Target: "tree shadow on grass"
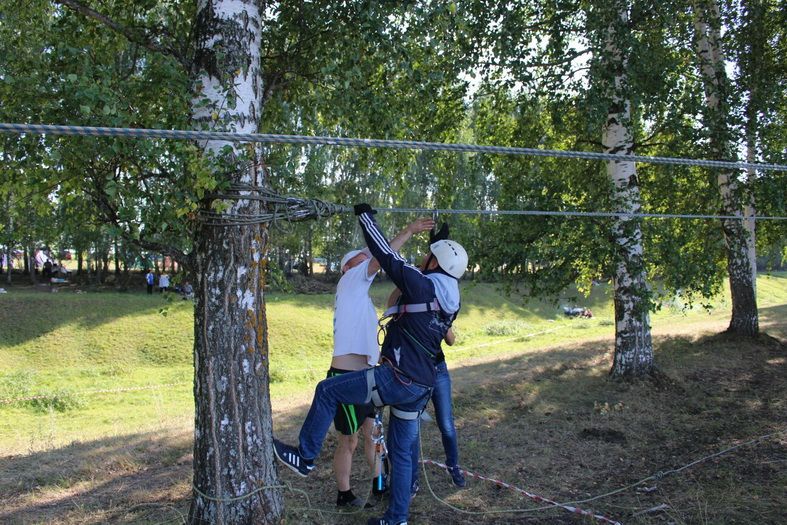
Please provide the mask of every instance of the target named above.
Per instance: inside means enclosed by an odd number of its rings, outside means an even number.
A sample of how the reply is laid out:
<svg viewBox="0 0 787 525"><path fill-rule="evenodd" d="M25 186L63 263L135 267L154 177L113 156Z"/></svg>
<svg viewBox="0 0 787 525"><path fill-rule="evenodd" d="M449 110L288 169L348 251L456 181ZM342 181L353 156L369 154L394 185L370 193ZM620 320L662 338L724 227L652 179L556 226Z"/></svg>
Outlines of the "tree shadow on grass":
<svg viewBox="0 0 787 525"><path fill-rule="evenodd" d="M192 437L190 431L135 434L73 444L59 449L25 455L0 458L0 499L3 503L0 513L0 522L7 523L132 523L144 522L148 514L155 518L151 522L161 523L164 518L175 519L182 510L184 497L190 494Z"/></svg>
<svg viewBox="0 0 787 525"><path fill-rule="evenodd" d="M583 342L452 369L461 466L468 470L562 502L583 499L634 483L654 473L678 467L774 430L787 421L787 349L783 343L766 336L745 342L724 334L696 337L689 336L656 338L656 357L661 373L656 378L625 383L609 380L612 341ZM166 505L185 511L190 497L191 467L191 434L167 436L158 433L133 435L72 445L55 451L0 459L0 496L5 503L0 519L14 523L56 521L89 523L145 521L152 505L159 505L166 517L178 518ZM783 458L787 457L787 438L762 441L720 458L705 461L679 474L650 480L639 488L577 506L630 523L662 523L666 518L681 523L745 523L754 514L760 523L781 523L787 493L784 489ZM471 477L467 490L454 489L446 475L434 467L424 466L420 491L411 508L411 522L448 524L585 523L583 519L560 509L539 510L530 514L492 514L487 512L508 509L532 510L542 506L511 490ZM282 480L309 495L286 495L288 514L294 523L356 523L381 512L385 504L350 517L293 510L307 505L334 511L335 484L330 463L337 439L332 431L324 444L317 471L304 480L282 470ZM275 412L276 435L293 441L304 418L306 406L290 403ZM422 423L423 458L444 461L439 434L434 424ZM367 473L359 452L354 463L353 482L358 494L365 494ZM452 511L431 497L430 490L454 506L480 514L465 515ZM664 503L667 512L634 515Z"/></svg>
<svg viewBox="0 0 787 525"><path fill-rule="evenodd" d="M787 304L783 304L759 309L760 323L761 329L767 333L782 340L787 340Z"/></svg>
<svg viewBox="0 0 787 525"><path fill-rule="evenodd" d="M657 472L675 468L733 445L777 430L787 416L787 347L766 335L746 343L724 334L701 337L658 338L655 343L660 372L655 378L631 382L615 382L606 377L611 360L608 343L590 343L533 356L527 355L453 371L455 410L460 441L460 462L466 469L560 501L580 500L631 484ZM787 456L787 439L771 440L740 450L723 460L709 461L679 475L642 485L649 492L626 491L613 497L577 505L632 523L657 523L663 514L633 516L637 512L669 502L669 515L679 522L745 522L752 511L762 523L779 523L783 517L778 506L787 503L781 467L769 459ZM488 482L472 480L470 490L457 492L434 467L425 467L436 481L436 492L458 506L477 511L537 507L525 497ZM449 520L444 523L510 523L526 517L539 523L559 523L566 518L564 510L552 510L531 514ZM424 457L443 461L443 453L435 424L423 426ZM432 512L428 506L414 506L413 521L422 521Z"/></svg>

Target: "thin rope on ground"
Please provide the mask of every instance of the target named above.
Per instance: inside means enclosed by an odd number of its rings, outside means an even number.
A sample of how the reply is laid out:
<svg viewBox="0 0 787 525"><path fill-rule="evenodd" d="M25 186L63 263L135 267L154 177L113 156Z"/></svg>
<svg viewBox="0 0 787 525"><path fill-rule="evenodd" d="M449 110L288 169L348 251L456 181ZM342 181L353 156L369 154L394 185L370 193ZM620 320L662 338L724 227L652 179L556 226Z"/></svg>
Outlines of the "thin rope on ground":
<svg viewBox="0 0 787 525"><path fill-rule="evenodd" d="M186 130L171 130L136 128L8 123L0 123L0 132L110 137L156 138L167 139L192 140L317 145L351 147L426 150L516 155L624 162L633 162L670 165L683 165L741 170L751 169L760 170L787 171L787 165L768 163L756 163L721 160L690 159L674 157L626 155L592 152L557 150L534 148L514 147L381 139L368 139L341 137L272 134L260 134Z"/></svg>
<svg viewBox="0 0 787 525"><path fill-rule="evenodd" d="M658 481L669 475L676 474L705 461L721 456L740 448L751 445L757 444L773 437L787 433L787 428L786 428L750 440L727 448L713 454L698 459L678 468L665 471L660 471L648 477L619 489L614 490L604 494L589 498L567 502L567 504L580 504L589 502L608 497L631 489L649 481Z"/></svg>
<svg viewBox="0 0 787 525"><path fill-rule="evenodd" d="M468 471L464 469L460 469L463 473L471 477L492 482L498 485L515 491L539 503L545 503L549 505L528 509L498 509L479 511L471 511L459 508L439 497L434 491L431 486L425 466L427 464L431 464L447 470L448 466L442 463L427 459L421 459L423 473L426 484L433 498L444 505L461 514L472 515L513 514L527 514L556 508L560 508L569 512L585 516L612 525L622 525L620 522L589 510L584 510L566 503L560 503L524 490L513 485ZM419 440L421 440L421 450L423 450L420 428L419 429Z"/></svg>
<svg viewBox="0 0 787 525"><path fill-rule="evenodd" d="M425 464L431 464L444 469L449 468L442 463L427 459L422 459L421 462L424 467L423 471L430 491L435 499L455 511L470 514L521 512L533 512L558 507L566 509L576 509L575 505L591 502L627 491L649 481L658 481L669 475L677 474L698 464L729 453L739 448L756 444L779 435L787 434L787 429L782 429L724 449L693 461L678 468L665 471L660 471L637 482L626 486L594 497L558 503L527 492L522 489L501 481L479 475L461 468L466 475L491 482L526 495L535 501L551 503L546 506L533 509L504 511L465 511L454 506L438 497L432 489L426 474ZM582 511L575 511L583 514L590 511ZM599 520L598 515L592 516ZM609 520L601 516L605 520Z"/></svg>

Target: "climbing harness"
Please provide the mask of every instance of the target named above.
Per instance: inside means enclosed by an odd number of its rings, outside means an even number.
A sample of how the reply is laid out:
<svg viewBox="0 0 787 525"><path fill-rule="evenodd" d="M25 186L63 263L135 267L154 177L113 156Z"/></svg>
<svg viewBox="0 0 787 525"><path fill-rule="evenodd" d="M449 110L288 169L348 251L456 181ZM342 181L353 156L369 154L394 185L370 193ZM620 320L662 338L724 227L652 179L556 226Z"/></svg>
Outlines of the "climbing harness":
<svg viewBox="0 0 787 525"><path fill-rule="evenodd" d="M407 313L419 313L435 311L440 311L441 309L439 302L435 299L428 303L404 304L398 304L390 307L384 312L380 322L392 317Z"/></svg>
<svg viewBox="0 0 787 525"><path fill-rule="evenodd" d="M378 330L377 337L379 346L382 346L390 322L399 319L403 314L414 313L437 312L442 310L438 300L436 298L428 303L397 304L390 307L385 311L378 321ZM436 355L427 348L405 328L400 326L399 328L416 347L427 354L430 358L434 359Z"/></svg>
<svg viewBox="0 0 787 525"><path fill-rule="evenodd" d="M375 366L366 370L367 393L367 397L363 404L372 403L376 410L382 409L387 404L381 399L374 375ZM417 420L420 416L423 410L413 411L402 410L390 404L390 409L391 415L404 420ZM401 379L399 375L400 371L389 361L385 359L383 364L379 366L390 366L399 382L406 385L413 384L413 381L406 382ZM426 391L420 399L431 397L433 388L423 385Z"/></svg>

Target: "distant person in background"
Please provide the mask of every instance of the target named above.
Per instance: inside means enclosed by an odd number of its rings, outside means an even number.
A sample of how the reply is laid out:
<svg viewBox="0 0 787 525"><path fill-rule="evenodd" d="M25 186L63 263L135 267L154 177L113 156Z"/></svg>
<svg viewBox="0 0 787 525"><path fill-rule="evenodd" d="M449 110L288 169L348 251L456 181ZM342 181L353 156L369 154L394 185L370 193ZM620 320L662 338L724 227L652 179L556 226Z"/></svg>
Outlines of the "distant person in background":
<svg viewBox="0 0 787 525"><path fill-rule="evenodd" d="M170 284L170 278L168 274L167 273L163 273L159 278L159 289L160 293L162 293L169 290Z"/></svg>
<svg viewBox="0 0 787 525"><path fill-rule="evenodd" d="M149 270L146 276L147 293L152 296L153 292L154 284L155 280L155 276L152 270L153 269Z"/></svg>
<svg viewBox="0 0 787 525"><path fill-rule="evenodd" d="M69 277L69 271L65 266L64 264L60 264L55 266L57 267L56 276L58 277L66 279Z"/></svg>
<svg viewBox="0 0 787 525"><path fill-rule="evenodd" d="M188 300L192 299L194 294L193 287L190 283L189 281L185 281L183 286L181 290L182 299L184 300Z"/></svg>

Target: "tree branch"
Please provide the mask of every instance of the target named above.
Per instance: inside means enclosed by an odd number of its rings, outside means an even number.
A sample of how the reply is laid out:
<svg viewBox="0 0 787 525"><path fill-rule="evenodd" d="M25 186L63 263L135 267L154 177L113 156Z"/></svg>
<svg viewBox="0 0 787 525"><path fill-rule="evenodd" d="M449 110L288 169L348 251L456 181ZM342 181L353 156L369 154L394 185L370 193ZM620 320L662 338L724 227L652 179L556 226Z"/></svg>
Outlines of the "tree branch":
<svg viewBox="0 0 787 525"><path fill-rule="evenodd" d="M63 6L71 9L88 18L90 18L109 28L115 32L122 35L131 42L141 46L151 51L169 56L176 59L185 69L189 69L188 62L183 54L170 46L163 46L155 42L154 38L150 36L151 31L146 29L139 30L135 30L119 23L107 16L91 8L76 0L54 0L54 2Z"/></svg>

